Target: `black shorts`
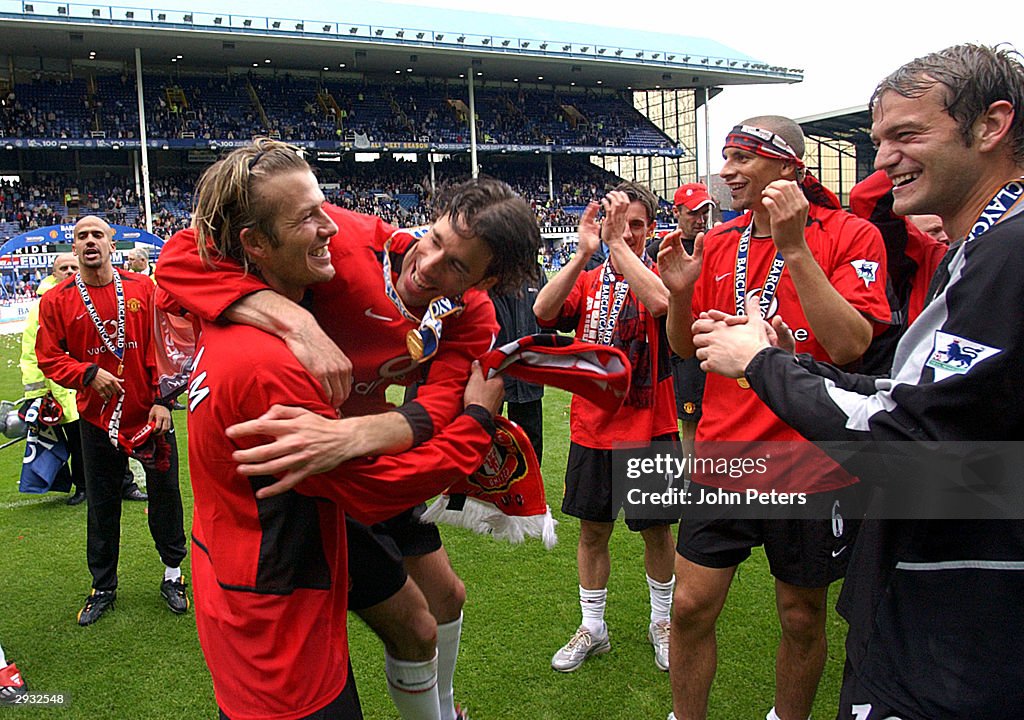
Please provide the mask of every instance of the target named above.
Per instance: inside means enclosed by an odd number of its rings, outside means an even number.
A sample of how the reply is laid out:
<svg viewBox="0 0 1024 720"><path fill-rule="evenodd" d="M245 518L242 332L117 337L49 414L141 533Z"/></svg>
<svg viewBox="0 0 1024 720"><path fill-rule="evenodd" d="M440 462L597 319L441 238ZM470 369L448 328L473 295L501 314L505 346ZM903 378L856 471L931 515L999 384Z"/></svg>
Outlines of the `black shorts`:
<svg viewBox="0 0 1024 720"><path fill-rule="evenodd" d="M837 720L924 720L924 718L914 718L899 713L884 701L880 700L861 684L852 670L848 660L845 665L839 701Z"/></svg>
<svg viewBox="0 0 1024 720"><path fill-rule="evenodd" d="M705 382L705 374L700 368L700 362L696 357L684 359L671 355L671 364L678 419L695 423L700 420L702 412L702 404Z"/></svg>
<svg viewBox="0 0 1024 720"><path fill-rule="evenodd" d="M369 527L346 516L346 525L348 546L349 578L348 606L350 610L358 611L385 601L399 591L405 584L407 576L403 561L404 557L428 554L442 548L440 536L436 526L419 522L419 518L426 509L426 504L421 504L393 518Z"/></svg>
<svg viewBox="0 0 1024 720"><path fill-rule="evenodd" d="M612 488L613 466L613 451L589 448L571 442L567 462L562 510L564 514L584 520L595 522L615 522L622 507L613 507ZM626 519L627 529L637 532L653 527L674 524L676 520L654 519ZM679 437L675 432L655 437L651 442L672 442L679 446Z"/></svg>
<svg viewBox="0 0 1024 720"><path fill-rule="evenodd" d="M356 682L350 661L348 668L348 678L345 686L335 699L324 707L302 718L302 720L363 720L363 716L356 686ZM219 720L231 720L219 707Z"/></svg>
<svg viewBox="0 0 1024 720"><path fill-rule="evenodd" d="M808 495L808 502L818 504L824 514L831 514L832 519L810 520L721 519L705 520L681 519L676 550L678 554L696 564L705 567L722 569L737 566L749 557L753 547L764 545L771 573L777 579L794 586L812 588L825 587L844 576L860 523L859 487L855 485L834 491ZM852 517L843 512L848 505Z"/></svg>

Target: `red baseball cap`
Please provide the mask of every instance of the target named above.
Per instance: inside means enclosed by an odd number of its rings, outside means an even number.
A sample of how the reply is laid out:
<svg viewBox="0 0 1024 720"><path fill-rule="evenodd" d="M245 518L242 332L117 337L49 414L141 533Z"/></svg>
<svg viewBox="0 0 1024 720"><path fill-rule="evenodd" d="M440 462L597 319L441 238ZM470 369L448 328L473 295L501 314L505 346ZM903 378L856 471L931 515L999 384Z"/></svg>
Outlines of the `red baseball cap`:
<svg viewBox="0 0 1024 720"><path fill-rule="evenodd" d="M692 212L700 209L709 204L713 206L715 203L710 197L706 186L702 183L687 183L678 188L674 195L674 206L682 205Z"/></svg>

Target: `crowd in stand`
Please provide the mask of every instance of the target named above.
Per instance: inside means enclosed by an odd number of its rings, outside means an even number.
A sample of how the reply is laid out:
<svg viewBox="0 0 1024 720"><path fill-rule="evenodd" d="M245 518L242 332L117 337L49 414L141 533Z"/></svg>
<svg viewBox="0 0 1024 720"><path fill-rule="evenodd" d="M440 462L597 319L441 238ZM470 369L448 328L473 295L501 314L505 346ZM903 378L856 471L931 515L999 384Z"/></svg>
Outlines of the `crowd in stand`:
<svg viewBox="0 0 1024 720"><path fill-rule="evenodd" d="M83 213L100 215L112 224L145 227L145 211L133 179L109 174L97 178L76 179L60 174L36 174L22 182L0 181L0 237L6 238L34 228L58 224ZM397 226L408 227L430 223L431 188L429 169L422 164L383 160L372 163L348 163L336 169L329 165L319 166L320 179L328 201L360 212L376 215ZM482 171L505 180L534 207L539 224L545 228L574 227L589 199L601 196L618 178L582 160L562 159L554 173L553 197L549 197L547 170L543 163L496 157L484 159ZM151 207L154 234L165 238L189 225L196 174L184 172L151 179ZM460 159L436 166L435 179L439 183L470 176L469 164Z"/></svg>
<svg viewBox="0 0 1024 720"><path fill-rule="evenodd" d="M346 143L365 141L468 143L466 86L444 81L393 84L350 80L333 82L283 75L164 76L156 73L145 79L147 135L153 138L245 139L262 134L289 140L334 140ZM668 148L674 144L622 96L587 92L561 95L553 90L492 88L485 84L475 90L478 139L481 144L598 146ZM0 132L6 137L35 138L70 138L100 136L109 139L131 139L139 136L134 74L94 77L90 83L82 79L39 78L15 84L0 101Z"/></svg>

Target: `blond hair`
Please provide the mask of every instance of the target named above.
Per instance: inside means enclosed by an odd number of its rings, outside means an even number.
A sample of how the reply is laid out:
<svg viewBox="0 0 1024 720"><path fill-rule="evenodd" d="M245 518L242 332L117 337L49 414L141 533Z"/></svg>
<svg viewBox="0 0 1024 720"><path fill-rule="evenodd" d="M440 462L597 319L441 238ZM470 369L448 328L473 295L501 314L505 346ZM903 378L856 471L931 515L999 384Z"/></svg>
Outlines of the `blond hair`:
<svg viewBox="0 0 1024 720"><path fill-rule="evenodd" d="M263 137L256 137L250 145L232 151L208 168L197 183L195 206L192 215L192 226L195 230L198 251L204 262L209 262L211 254L234 259L248 272L249 264L239 234L246 228L255 229L268 238L272 245L276 244L273 227L277 206L275 199L264 196L258 189L264 179L284 172L311 171L297 146Z"/></svg>

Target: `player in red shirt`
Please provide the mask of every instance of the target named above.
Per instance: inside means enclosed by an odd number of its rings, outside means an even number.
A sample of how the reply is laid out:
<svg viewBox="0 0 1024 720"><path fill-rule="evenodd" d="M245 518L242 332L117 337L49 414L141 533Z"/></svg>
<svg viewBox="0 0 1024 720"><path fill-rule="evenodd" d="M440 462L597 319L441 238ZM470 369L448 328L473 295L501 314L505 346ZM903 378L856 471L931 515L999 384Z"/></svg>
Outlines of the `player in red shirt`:
<svg viewBox="0 0 1024 720"><path fill-rule="evenodd" d="M149 425L159 451L145 466L149 499L148 525L166 569L160 591L172 612L185 613L189 603L179 567L186 554L182 504L177 472L177 451L169 407L159 403L152 341L154 284L146 277L112 268L113 231L103 219L90 215L78 221L74 229L73 249L79 260L80 273L60 283L42 297L39 310L40 326L36 347L39 367L48 378L63 386L77 390L88 505L87 557L94 587L77 619L80 625L90 625L112 606L116 595L123 481L135 435Z"/></svg>
<svg viewBox="0 0 1024 720"><path fill-rule="evenodd" d="M234 454L244 475L274 474L281 478L271 491L283 491L309 475L330 470L349 458L406 450L432 436L458 414L471 362L488 350L498 329L487 289L516 289L534 268L540 232L529 206L502 182L480 178L455 187L430 231L419 239L378 219L325 204L322 209L338 229L327 246L335 278L312 287L311 305L316 318L294 302L270 290L257 275L241 273L241 257L218 257L210 252L207 264L198 261L195 230L180 232L164 247L157 269L162 285L185 307L207 322L221 318L251 324L281 337L313 376L322 380L330 405L341 404L342 419L329 419L302 409L275 407L263 417L229 430L234 439L247 435L274 436L278 440ZM385 642L389 690L404 717L424 717L425 694L404 691L436 662L441 718L449 720L456 715L451 692L466 590L450 564L435 527L417 522L413 509L385 525L351 530L350 543L360 542L360 551L351 553L353 592L348 602ZM396 409L388 404L383 393L390 384L408 384L423 380L416 399ZM243 226L269 225L271 217L239 219ZM204 228L215 219L196 215L194 226ZM422 342L422 354L410 351L410 342ZM256 153L253 168L262 161Z"/></svg>
<svg viewBox="0 0 1024 720"><path fill-rule="evenodd" d="M486 382L476 372L465 390L466 410L431 441L400 456L350 460L329 473L312 475L282 495L261 492L277 480L271 475L247 477L239 473L232 452L253 445L253 438L228 439L225 428L277 405L301 406L328 418L337 418L320 386L277 337L246 325L208 323L202 331L189 389L190 463L196 500L193 527L197 625L221 711L232 720L266 718L361 718L348 661L346 622L348 587L345 517L350 513L366 523L380 521L442 490L454 478L474 471L491 443L492 414L500 405L501 379ZM209 229L219 253L241 259L274 290L298 303L309 286L330 280L335 273L326 246L337 228L323 208L323 196L306 162L284 143L264 140L235 151L205 172L198 189L197 217L217 218ZM263 222L241 223L239 207L248 207ZM229 177L243 178L237 183L224 182Z"/></svg>
<svg viewBox="0 0 1024 720"><path fill-rule="evenodd" d="M803 135L798 125L785 117L768 116L749 119L733 129L727 139L721 176L732 192L733 208L750 212L717 227L696 242L692 256L674 239L665 241L659 254L659 270L672 293L667 330L673 347L683 358L694 355L691 325L697 314L714 309L742 315L752 299L779 332L795 341L796 350L842 365L857 360L890 317L885 294L885 252L879 232L869 223L842 211L836 198L807 173L802 162ZM676 562L677 585L673 602L671 674L675 717L688 720L706 717L708 694L716 666L715 626L737 565L748 557L753 546L764 545L776 583L776 599L783 635L778 649L775 703L767 718L801 719L808 717L826 653L825 627L827 587L843 573L857 522L850 519L850 486L856 481L826 458L809 460L802 452L792 466L772 469L799 483L793 490L812 490L815 503L833 515L829 520L688 519L685 510L680 525ZM709 373L696 441L802 441L802 436L775 416L743 382ZM715 485L729 488L728 479L715 477Z"/></svg>
<svg viewBox="0 0 1024 720"><path fill-rule="evenodd" d="M669 297L644 250L644 243L656 226L657 199L650 190L634 183L621 183L601 201L608 216L600 228L596 221L599 204L591 202L581 220L577 253L541 291L533 307L541 325L575 331L577 339L618 347L628 354L632 368L629 394L620 410L612 413L577 395L573 395L570 416L571 445L567 465L562 511L580 519L578 570L582 623L572 637L552 658L552 668L563 673L577 670L589 657L610 650L608 629L604 620L610 565L608 545L619 509L613 499L613 450L624 444L645 447L655 441L678 442L678 429L668 347L662 330ZM672 592L672 551L671 520L627 518L627 528L642 535L645 546L645 565L651 605L648 633L658 668L668 670L669 609ZM582 270L603 239L609 247L609 258L595 269Z"/></svg>

